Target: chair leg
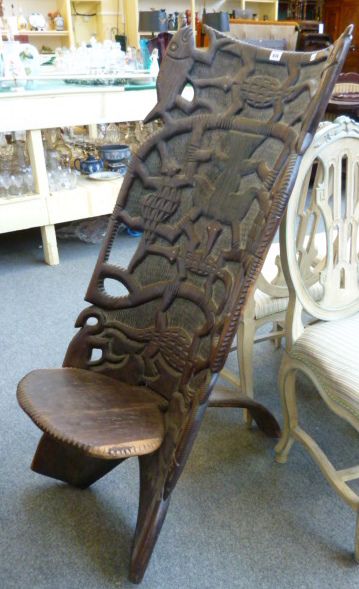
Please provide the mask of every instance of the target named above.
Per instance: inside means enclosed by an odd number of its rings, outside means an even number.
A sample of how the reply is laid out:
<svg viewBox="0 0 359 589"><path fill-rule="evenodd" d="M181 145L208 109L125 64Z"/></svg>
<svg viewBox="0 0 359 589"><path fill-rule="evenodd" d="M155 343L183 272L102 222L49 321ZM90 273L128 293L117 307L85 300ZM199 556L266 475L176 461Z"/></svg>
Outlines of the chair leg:
<svg viewBox="0 0 359 589"><path fill-rule="evenodd" d="M143 577L166 516L172 492L177 484L192 448L205 412L208 401L209 391L213 388L209 385L207 397L203 398L201 404L194 403L192 409L186 418L185 425L181 427L181 414L183 407L178 395L174 395L175 402L172 407L173 413L178 412L178 419L172 419L172 424L165 437L163 445L155 453L139 457L140 467L140 496L138 516L134 540L129 578L134 583L140 583Z"/></svg>
<svg viewBox="0 0 359 589"><path fill-rule="evenodd" d="M95 482L114 468L125 459L116 459L110 460L94 457L86 453L82 450L76 447L58 441L43 433L39 443L31 465L31 469L38 473L67 483L80 488L86 488Z"/></svg>
<svg viewBox="0 0 359 589"><path fill-rule="evenodd" d="M278 349L281 347L282 340L284 336L284 331L283 322L275 321L277 322L273 322L273 332L278 333L279 331L283 331L283 337L274 337L273 339L275 348Z"/></svg>
<svg viewBox="0 0 359 589"><path fill-rule="evenodd" d="M241 393L253 399L253 350L255 331L255 322L252 320L248 320L244 319L239 325L237 332L237 353L241 386ZM243 419L249 429L252 424L252 417L250 413L247 409L243 409Z"/></svg>
<svg viewBox="0 0 359 589"><path fill-rule="evenodd" d="M129 578L131 582L138 584L142 581L144 575L168 510L171 494L164 500L163 495L165 476L161 476L161 480L157 480L159 466L158 453L152 455L139 456L140 470L140 493L138 514L133 546Z"/></svg>
<svg viewBox="0 0 359 589"><path fill-rule="evenodd" d="M283 429L281 438L279 442L275 447L275 460L279 463L285 463L289 452L294 440L291 430L298 426L298 418L296 401L295 396L295 388L296 372L295 370L285 371L285 367L283 364L279 373L279 392L281 400L283 416ZM282 362L285 364L285 357Z"/></svg>

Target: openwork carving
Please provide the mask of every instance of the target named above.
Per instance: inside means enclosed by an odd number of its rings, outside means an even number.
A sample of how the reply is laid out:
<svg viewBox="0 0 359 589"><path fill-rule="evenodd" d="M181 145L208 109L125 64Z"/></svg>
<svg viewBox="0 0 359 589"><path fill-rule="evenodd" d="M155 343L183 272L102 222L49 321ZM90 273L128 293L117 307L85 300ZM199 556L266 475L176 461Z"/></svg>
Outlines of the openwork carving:
<svg viewBox="0 0 359 589"><path fill-rule="evenodd" d="M298 199L297 218L304 235L309 235L309 239L298 248L296 253L287 253L290 262L291 278L298 298L305 309L315 317L319 317L325 320L341 318L357 311L359 307L358 266L358 228L359 220L358 193L359 155L357 149L357 140L359 136L359 125L344 115L331 122L321 124L314 143L305 155L306 174L302 173L302 183L298 184L287 212L293 216L294 205ZM321 299L314 299L303 280L303 268L316 251L317 260L317 278L322 288ZM320 226L324 227L320 242L320 250L318 256L316 240L316 233ZM308 187L312 175L311 193L309 197ZM312 166L315 157L315 176L312 172Z"/></svg>
<svg viewBox="0 0 359 589"><path fill-rule="evenodd" d="M209 29L210 44L207 50L194 49L192 29L184 28L175 35L162 62L157 85L158 103L147 119L161 118L164 126L138 149L128 168L85 299L92 305L83 311L75 324L80 328L69 347L59 379L70 383L69 398L73 398L77 413L73 419L73 406L69 403L64 414L68 423L59 436L54 424L47 425L49 395L41 397L47 386L56 400L64 391L53 389L52 372L24 378L17 391L21 405L45 432L33 462L33 470L84 487L98 479L129 455L140 454L140 504L129 578L138 583L142 578L168 508L170 495L181 473L204 414L208 397L224 364L235 335L240 314L257 277L289 197L302 156L311 141L345 57L351 38L349 28L332 49L302 54L271 51L246 44ZM120 223L143 233L137 249L126 270L117 265L112 246ZM107 428L100 428L102 436L113 433L107 456L100 460L84 443L83 422L97 447L99 406L106 415ZM100 384L104 379L125 405L114 415ZM128 411L128 398L142 396L152 418L141 421L138 406ZM88 380L88 372L96 374L82 408L78 408L78 392ZM109 284L121 285L124 296L112 296ZM159 449L143 455L143 450L150 442ZM193 100L183 92L187 83L193 87Z"/></svg>
<svg viewBox="0 0 359 589"><path fill-rule="evenodd" d="M269 243L276 229L287 200L302 152L309 143L321 110L319 105L331 89L318 83L324 65L323 79L331 68L338 68L337 53L328 54L327 50L314 54L278 53L245 44L209 29L210 45L207 51L194 49L192 29L184 28L175 36L167 51L158 80L158 104L146 119L163 118L163 128L146 141L132 158L86 298L96 306L82 313L78 323L82 328L72 346L84 348L84 354L76 364L114 376L131 384L145 385L169 398L178 389L189 407L200 383L206 383L208 371L216 373L223 367L241 307L258 274ZM120 223L143 233L138 248L128 268L124 269L109 261L112 243ZM113 297L106 290L107 278L122 283L129 293L125 296ZM190 102L181 94L186 84L192 84L194 96ZM94 347L102 350L101 359L91 362L91 352ZM86 325L87 319L96 315L97 326ZM70 347L66 364L74 364ZM209 392L203 389L201 402Z"/></svg>

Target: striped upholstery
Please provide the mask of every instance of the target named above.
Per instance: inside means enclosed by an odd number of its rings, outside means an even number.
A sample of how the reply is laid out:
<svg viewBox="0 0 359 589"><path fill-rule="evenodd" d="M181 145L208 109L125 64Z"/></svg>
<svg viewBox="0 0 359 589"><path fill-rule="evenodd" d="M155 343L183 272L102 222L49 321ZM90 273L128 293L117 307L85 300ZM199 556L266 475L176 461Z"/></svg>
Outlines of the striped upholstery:
<svg viewBox="0 0 359 589"><path fill-rule="evenodd" d="M286 311L288 306L289 297L272 297L257 289L254 294L255 308L254 319L262 319L271 315ZM318 282L309 289L311 297L316 301L320 300L323 290L322 285Z"/></svg>
<svg viewBox="0 0 359 589"><path fill-rule="evenodd" d="M329 446L356 446L358 441L336 426L335 422L328 422L327 415L318 415L313 437L306 427L306 415L296 403L297 384L296 373L305 374L331 411L359 432L359 257L358 248L359 226L359 198L357 180L359 165L359 123L343 116L330 123L322 123L301 163L295 185L288 203L283 232L285 246L281 251L284 277L293 287L296 297L291 312L287 313L285 329L287 335L278 379L283 415L283 429L281 438L275 448L276 462L285 463L294 440L299 441L309 453L340 497L358 514L354 538L354 558L359 564L359 494L356 490L359 477L359 463L345 465L339 454L334 458ZM306 260L307 248L300 251L292 245L307 231L324 227L324 237L319 244L320 255L314 269L319 272L321 282L326 286L325 296L314 302L309 299L299 268L298 259ZM301 310L322 321L301 329L299 315ZM320 440L320 429L330 427L330 436ZM304 228L296 231L297 218L303 220ZM310 252L313 244L313 231L307 242ZM315 160L317 165L315 175L312 173ZM305 395L301 403L306 405ZM308 204L314 203L312 210Z"/></svg>
<svg viewBox="0 0 359 589"><path fill-rule="evenodd" d="M328 322L321 322L306 328L288 353L291 358L302 362L309 366L321 383L330 400L359 419L359 313L344 319Z"/></svg>

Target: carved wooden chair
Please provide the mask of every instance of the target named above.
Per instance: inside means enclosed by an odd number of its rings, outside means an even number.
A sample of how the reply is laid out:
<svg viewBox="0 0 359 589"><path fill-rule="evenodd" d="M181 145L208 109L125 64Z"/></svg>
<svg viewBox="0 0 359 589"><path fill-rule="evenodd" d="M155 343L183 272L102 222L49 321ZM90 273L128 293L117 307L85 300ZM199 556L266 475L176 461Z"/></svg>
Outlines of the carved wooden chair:
<svg viewBox="0 0 359 589"><path fill-rule="evenodd" d="M346 115L357 120L359 119L359 73L355 72L346 72L340 74L334 87L332 95L328 104L325 116L325 120L334 121L339 115Z"/></svg>
<svg viewBox="0 0 359 589"><path fill-rule="evenodd" d="M285 350L279 374L279 385L284 417L284 428L282 438L275 448L277 462L285 462L294 440L299 440L312 456L336 491L358 515L355 536L355 558L359 563L359 495L354 492L347 483L359 477L359 466L348 468L335 468L324 452L305 429L299 417L296 402L296 374L300 372L307 375L329 408L359 431L359 265L358 242L359 204L359 124L346 117L340 117L333 123L324 123L317 133L311 147L304 156L296 183L288 207L281 234L281 246L283 254L283 266L290 292L290 300L285 327ZM301 257L306 257L313 243L311 238L298 254L295 246L294 229L298 216L309 225L314 217L322 220L325 230L325 262L319 278L324 293L319 301L313 300L302 279L299 262ZM315 157L319 163L311 199L316 203L314 212L298 204L303 198L303 192L306 188L306 178L309 174ZM301 318L303 309L321 321L304 329ZM337 435L332 430L331 437L336 444Z"/></svg>
<svg viewBox="0 0 359 589"><path fill-rule="evenodd" d="M158 103L146 120L162 117L163 127L142 144L130 162L85 299L92 304L81 313L75 325L80 329L70 344L62 368L32 371L18 385L18 402L43 432L32 465L33 471L85 488L132 455L140 458L140 497L130 574L131 581L141 582L168 508L171 494L182 472L204 414L210 394L227 357L244 305L253 287L288 200L302 156L311 141L344 60L352 36L349 27L332 48L312 54L280 53L252 46L209 29L210 45L206 50L195 49L191 27L176 33L165 55L157 82ZM112 244L121 223L143 233L137 249L126 270L118 266ZM261 426L278 433L276 422L266 410L253 401L249 403L251 413ZM194 89L193 101L186 100L182 92L188 82Z"/></svg>

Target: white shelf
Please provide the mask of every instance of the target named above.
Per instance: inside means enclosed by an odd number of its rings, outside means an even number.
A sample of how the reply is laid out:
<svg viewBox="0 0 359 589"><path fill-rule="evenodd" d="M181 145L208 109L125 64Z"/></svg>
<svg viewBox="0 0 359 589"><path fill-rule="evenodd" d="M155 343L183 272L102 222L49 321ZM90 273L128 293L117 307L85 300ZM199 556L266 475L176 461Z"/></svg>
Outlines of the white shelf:
<svg viewBox="0 0 359 589"><path fill-rule="evenodd" d="M6 117L0 117L0 131L32 130L79 125L86 125L143 120L148 113L156 105L156 89L139 89L125 92L122 86L93 86L64 84L61 88L51 89L36 88L17 92L0 92L0 110L7 113Z"/></svg>
<svg viewBox="0 0 359 589"><path fill-rule="evenodd" d="M92 180L84 176L79 176L76 189L50 193L48 184L43 147L40 129L78 125L92 125L100 123L121 122L143 119L156 103L156 89L139 89L132 91L125 91L120 87L64 86L61 90L49 91L36 90L19 93L0 93L0 109L8 115L0 119L0 131L12 131L25 129L27 133L30 157L36 190L37 194L8 199L0 198L0 233L8 232L35 227L41 228L45 261L52 265L59 263L55 227L59 223L109 214L113 211L123 178L105 181Z"/></svg>
<svg viewBox="0 0 359 589"><path fill-rule="evenodd" d="M46 198L49 224L56 224L86 218L94 217L112 213L123 180L122 178L100 182L89 179L83 176L79 176L76 189L72 190L53 192Z"/></svg>
<svg viewBox="0 0 359 589"><path fill-rule="evenodd" d="M52 30L34 31L36 30L20 30L22 31L18 31L15 35L17 37L58 37L69 36L70 32L67 30L60 31Z"/></svg>
<svg viewBox="0 0 359 589"><path fill-rule="evenodd" d="M0 199L0 207L1 211L0 218L0 233L10 232L35 227L44 226L48 224L48 217L46 201L41 195L29 195L27 196Z"/></svg>

